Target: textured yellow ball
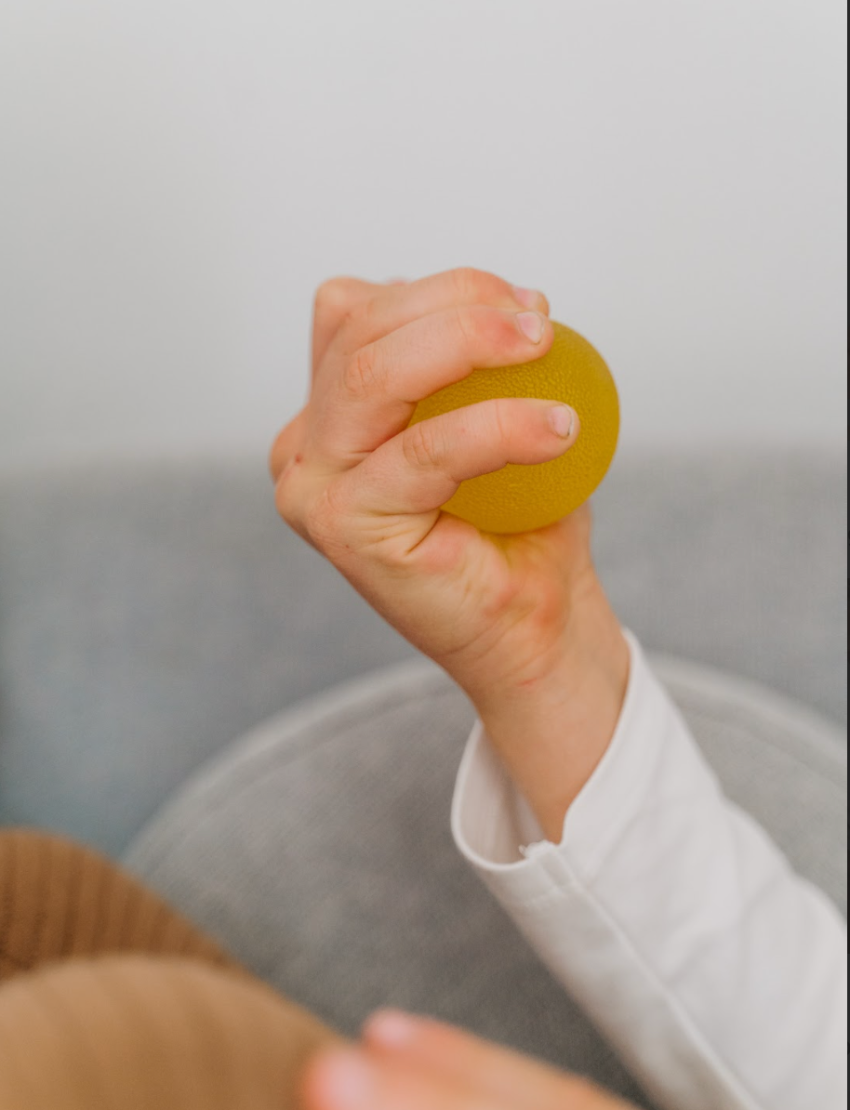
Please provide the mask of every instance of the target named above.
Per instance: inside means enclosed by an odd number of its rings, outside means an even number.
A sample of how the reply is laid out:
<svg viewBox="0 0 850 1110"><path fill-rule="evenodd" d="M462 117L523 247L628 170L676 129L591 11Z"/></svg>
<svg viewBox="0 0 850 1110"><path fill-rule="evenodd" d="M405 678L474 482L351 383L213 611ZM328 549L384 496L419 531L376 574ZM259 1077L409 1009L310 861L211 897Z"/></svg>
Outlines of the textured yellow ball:
<svg viewBox="0 0 850 1110"><path fill-rule="evenodd" d="M443 389L417 404L410 425L470 404L498 397L530 397L562 401L573 407L580 417L581 431L574 445L563 455L551 461L530 465L509 464L498 471L465 481L442 508L485 531L503 534L524 532L549 525L571 513L591 496L606 474L615 453L619 431L619 403L616 387L606 364L594 347L573 330L554 321L554 344L545 357L521 365L492 370L476 370L462 380Z"/></svg>

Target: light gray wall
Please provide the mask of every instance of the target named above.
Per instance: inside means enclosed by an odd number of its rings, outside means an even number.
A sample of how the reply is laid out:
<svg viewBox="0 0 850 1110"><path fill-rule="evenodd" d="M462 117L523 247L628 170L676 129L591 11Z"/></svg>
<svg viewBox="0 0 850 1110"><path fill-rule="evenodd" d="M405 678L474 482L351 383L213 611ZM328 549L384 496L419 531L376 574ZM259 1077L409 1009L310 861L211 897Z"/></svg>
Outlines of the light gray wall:
<svg viewBox="0 0 850 1110"><path fill-rule="evenodd" d="M343 271L378 280L472 264L547 290L556 316L586 334L605 354L621 387L625 442L834 441L844 438L845 374L843 0L280 0L5 0L0 7L0 314L0 465L64 462L87 454L264 451L276 430L305 400L311 293L321 279Z"/></svg>

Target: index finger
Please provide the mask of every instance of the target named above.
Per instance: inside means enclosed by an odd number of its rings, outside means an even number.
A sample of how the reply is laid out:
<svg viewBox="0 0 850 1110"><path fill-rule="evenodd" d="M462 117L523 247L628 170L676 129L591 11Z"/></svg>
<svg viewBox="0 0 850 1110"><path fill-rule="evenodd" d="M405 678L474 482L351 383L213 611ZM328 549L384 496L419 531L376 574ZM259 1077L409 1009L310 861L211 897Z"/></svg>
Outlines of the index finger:
<svg viewBox="0 0 850 1110"><path fill-rule="evenodd" d="M376 286L371 295L359 300L344 316L329 347L336 356L349 356L361 348L422 317L460 306L482 305L513 310L528 308L548 314L550 307L545 296L538 291L515 286L494 274L471 268L462 268L439 273L410 283Z"/></svg>

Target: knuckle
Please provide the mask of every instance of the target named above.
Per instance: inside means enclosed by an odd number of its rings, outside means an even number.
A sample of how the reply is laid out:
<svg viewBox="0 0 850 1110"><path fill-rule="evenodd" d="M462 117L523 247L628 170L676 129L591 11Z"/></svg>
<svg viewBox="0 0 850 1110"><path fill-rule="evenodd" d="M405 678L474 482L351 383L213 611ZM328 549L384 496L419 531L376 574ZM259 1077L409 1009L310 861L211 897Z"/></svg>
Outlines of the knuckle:
<svg viewBox="0 0 850 1110"><path fill-rule="evenodd" d="M492 274L473 267L461 267L452 272L456 293L461 300L482 303L487 303L502 298L509 292L507 283Z"/></svg>
<svg viewBox="0 0 850 1110"><path fill-rule="evenodd" d="M428 421L424 421L410 427L405 433L402 442L405 461L417 469L430 469L439 468L442 464L442 453L436 436Z"/></svg>
<svg viewBox="0 0 850 1110"><path fill-rule="evenodd" d="M344 312L348 309L351 299L351 280L344 277L334 277L323 282L317 287L314 297L314 306L317 313L327 314Z"/></svg>
<svg viewBox="0 0 850 1110"><path fill-rule="evenodd" d="M371 322L374 316L376 301L375 297L367 297L353 298L349 299L341 313L341 323L342 329L355 335L364 334L372 330Z"/></svg>
<svg viewBox="0 0 850 1110"><path fill-rule="evenodd" d="M277 478L275 489L275 506L280 516L290 525L297 528L299 517L300 501L296 495L296 484L293 480L294 476L294 469L291 465L284 468Z"/></svg>
<svg viewBox="0 0 850 1110"><path fill-rule="evenodd" d="M475 314L470 312L468 308L459 306L454 309L454 320L459 338L465 347L471 347L474 345L479 333L478 321Z"/></svg>
<svg viewBox="0 0 850 1110"><path fill-rule="evenodd" d="M512 425L511 418L514 412L514 406L508 398L498 398L493 400L490 406L490 416L495 437L503 443L509 443L512 438Z"/></svg>
<svg viewBox="0 0 850 1110"><path fill-rule="evenodd" d="M310 543L320 551L324 551L331 541L333 526L333 516L329 509L327 486L311 502L305 509L303 516L303 525L305 537Z"/></svg>
<svg viewBox="0 0 850 1110"><path fill-rule="evenodd" d="M348 549L345 540L346 520L350 517L333 481L320 485L304 467L296 461L289 464L280 476L275 487L275 505L280 516L309 544L333 562L341 551Z"/></svg>
<svg viewBox="0 0 850 1110"><path fill-rule="evenodd" d="M456 293L462 300L475 300L482 295L488 283L486 274L482 271L472 267L461 267L453 270L453 281Z"/></svg>
<svg viewBox="0 0 850 1110"><path fill-rule="evenodd" d="M380 372L378 350L373 344L356 351L348 360L343 371L343 386L347 394L355 399L361 399L373 396L379 387Z"/></svg>
<svg viewBox="0 0 850 1110"><path fill-rule="evenodd" d="M305 513L303 519L303 525L305 537L312 545L320 551L324 549L327 533L327 524L328 514L324 507L325 503L323 494L311 504Z"/></svg>
<svg viewBox="0 0 850 1110"><path fill-rule="evenodd" d="M345 514L342 507L338 503L334 484L332 483L321 489L311 501L304 513L303 522L305 539L333 562L340 551L346 547L343 537Z"/></svg>

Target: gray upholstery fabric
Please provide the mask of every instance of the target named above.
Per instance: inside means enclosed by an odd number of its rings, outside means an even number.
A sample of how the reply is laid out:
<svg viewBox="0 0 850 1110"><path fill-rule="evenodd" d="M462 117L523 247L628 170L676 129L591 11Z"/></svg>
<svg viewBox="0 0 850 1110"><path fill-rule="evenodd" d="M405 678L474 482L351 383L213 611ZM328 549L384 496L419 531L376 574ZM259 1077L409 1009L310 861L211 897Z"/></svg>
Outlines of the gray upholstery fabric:
<svg viewBox="0 0 850 1110"><path fill-rule="evenodd" d="M647 1106L612 1053L562 992L464 862L450 840L449 811L453 782L475 712L459 689L433 663L414 661L345 685L275 718L216 758L183 789L132 845L124 862L269 981L350 1034L371 1009L388 1003L439 1016L586 1074ZM653 659L653 667L680 707L731 797L762 821L799 870L845 906L846 752L837 729L802 707L746 681L676 660Z"/></svg>
<svg viewBox="0 0 850 1110"><path fill-rule="evenodd" d="M418 654L371 610L338 573L276 518L263 459L252 462L207 461L105 465L0 477L0 823L29 823L66 831L115 854L198 764L267 716L337 682ZM779 688L839 721L846 715L845 603L846 477L844 455L778 452L758 455L726 450L699 455L668 451L619 457L595 498L597 560L616 609L646 646L721 667Z"/></svg>

